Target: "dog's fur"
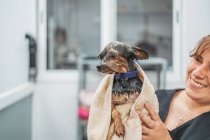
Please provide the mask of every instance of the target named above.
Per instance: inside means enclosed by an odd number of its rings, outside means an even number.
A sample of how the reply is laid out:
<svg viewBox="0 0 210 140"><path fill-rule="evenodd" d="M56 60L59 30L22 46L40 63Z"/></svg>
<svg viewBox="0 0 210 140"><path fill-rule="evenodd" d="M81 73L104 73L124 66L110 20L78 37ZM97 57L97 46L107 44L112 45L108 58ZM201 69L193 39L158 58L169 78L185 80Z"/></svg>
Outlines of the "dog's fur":
<svg viewBox="0 0 210 140"><path fill-rule="evenodd" d="M136 70L136 68L134 65L133 60L135 59L137 60L148 59L148 53L141 49L136 47L132 47L128 44L120 42L114 41L110 43L109 43L99 55L98 57L100 58L102 62L97 66L97 70L102 73L111 74L116 73L114 74L124 73ZM143 77L139 74L138 77L131 78L117 79L115 78L113 82L112 97L112 122L110 123L114 122L114 132L119 136L124 136L125 134L125 129L121 119L120 114L116 109L115 106L128 103L134 103L138 96L141 91L141 89L143 81Z"/></svg>

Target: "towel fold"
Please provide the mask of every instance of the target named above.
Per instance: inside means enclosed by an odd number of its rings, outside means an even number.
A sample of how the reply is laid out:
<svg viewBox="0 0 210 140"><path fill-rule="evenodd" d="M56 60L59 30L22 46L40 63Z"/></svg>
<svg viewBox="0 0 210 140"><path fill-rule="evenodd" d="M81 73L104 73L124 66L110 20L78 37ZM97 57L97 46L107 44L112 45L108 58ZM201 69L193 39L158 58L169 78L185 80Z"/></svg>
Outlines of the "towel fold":
<svg viewBox="0 0 210 140"><path fill-rule="evenodd" d="M138 65L138 74L142 76L144 79L141 92L139 96L136 100L135 103L130 103L116 106L116 108L121 115L121 118L123 123L125 127L125 136L123 137L118 137L114 132L114 124L110 124L111 120L111 110L112 88L113 84L114 74L107 75L104 77L96 91L95 97L90 109L90 113L88 123L87 132L88 136L88 140L105 140L109 139L114 140L141 140L142 138L142 131L141 122L137 113L136 110L142 110L142 112L148 115L148 113L144 107L144 104L147 102L151 104L157 113L158 113L159 109L159 106L157 97L156 97L154 89L143 70Z"/></svg>

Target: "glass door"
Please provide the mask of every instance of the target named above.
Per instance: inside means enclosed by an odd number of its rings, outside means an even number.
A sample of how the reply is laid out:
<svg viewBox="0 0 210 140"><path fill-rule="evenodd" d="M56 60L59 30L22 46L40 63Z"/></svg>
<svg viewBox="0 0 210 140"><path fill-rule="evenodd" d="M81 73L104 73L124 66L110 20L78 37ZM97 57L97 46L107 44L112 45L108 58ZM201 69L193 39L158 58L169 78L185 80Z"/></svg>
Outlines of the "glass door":
<svg viewBox="0 0 210 140"><path fill-rule="evenodd" d="M99 52L100 48L100 1L96 0L85 1L83 0L47 0L47 69L75 69L77 60L80 56L96 57Z"/></svg>

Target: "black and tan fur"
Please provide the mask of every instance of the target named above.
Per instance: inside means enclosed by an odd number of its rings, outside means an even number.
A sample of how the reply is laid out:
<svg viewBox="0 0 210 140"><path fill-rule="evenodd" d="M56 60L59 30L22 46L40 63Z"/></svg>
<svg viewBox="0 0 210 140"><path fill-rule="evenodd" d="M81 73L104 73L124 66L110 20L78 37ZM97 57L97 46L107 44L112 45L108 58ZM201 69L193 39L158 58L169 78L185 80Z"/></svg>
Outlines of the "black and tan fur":
<svg viewBox="0 0 210 140"><path fill-rule="evenodd" d="M148 59L148 53L141 49L136 47L133 47L128 44L120 42L114 41L113 41L106 46L98 56L101 60L101 64L97 65L97 70L102 73L111 74L116 73L114 74L124 73L136 70L136 68L134 65L133 60L137 60ZM115 108L115 106L128 103L134 103L136 99L141 91L141 89L143 81L143 76L139 75L136 77L132 78L118 79L114 79L113 83L112 96L112 122L114 122L114 132L119 136L124 136L125 134L125 128L123 124L121 119L120 114Z"/></svg>

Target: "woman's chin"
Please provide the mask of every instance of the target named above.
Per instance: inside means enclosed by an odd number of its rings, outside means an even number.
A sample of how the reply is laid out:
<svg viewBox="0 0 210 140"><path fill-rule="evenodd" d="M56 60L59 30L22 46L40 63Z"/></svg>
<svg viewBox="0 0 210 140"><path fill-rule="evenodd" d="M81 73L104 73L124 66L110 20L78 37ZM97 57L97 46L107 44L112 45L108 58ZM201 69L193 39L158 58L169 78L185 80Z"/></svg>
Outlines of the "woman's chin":
<svg viewBox="0 0 210 140"><path fill-rule="evenodd" d="M187 96L194 100L196 100L198 102L205 100L205 98L206 98L208 93L207 92L208 89L206 88L195 88L186 86L186 88L185 88Z"/></svg>

